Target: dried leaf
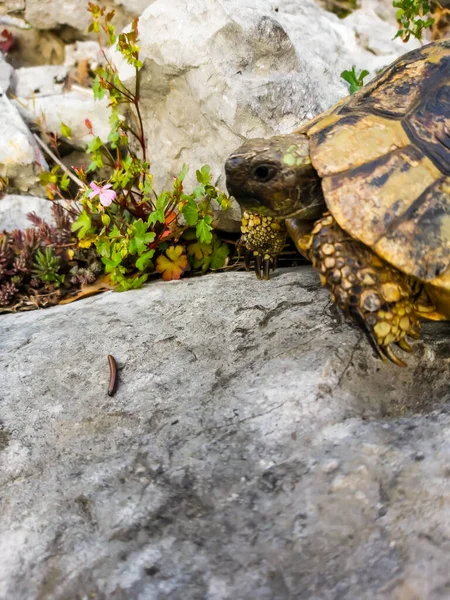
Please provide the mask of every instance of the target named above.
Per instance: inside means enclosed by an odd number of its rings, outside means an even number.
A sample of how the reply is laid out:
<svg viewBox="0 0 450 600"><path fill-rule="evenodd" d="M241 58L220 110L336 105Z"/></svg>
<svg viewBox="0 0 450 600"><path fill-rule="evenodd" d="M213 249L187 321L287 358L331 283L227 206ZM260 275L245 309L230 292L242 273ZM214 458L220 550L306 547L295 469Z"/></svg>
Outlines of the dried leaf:
<svg viewBox="0 0 450 600"><path fill-rule="evenodd" d="M175 246L172 246L167 249L165 255L160 255L156 261L156 271L162 273L162 278L167 281L180 279L181 275L188 267L188 262L187 257L183 252L183 247L179 245Z"/></svg>
<svg viewBox="0 0 450 600"><path fill-rule="evenodd" d="M61 304L68 304L80 299L84 298L104 292L110 290L114 289L114 285L111 281L110 275L103 275L96 280L93 284L83 284L80 290L77 291L75 295L65 298L58 303Z"/></svg>

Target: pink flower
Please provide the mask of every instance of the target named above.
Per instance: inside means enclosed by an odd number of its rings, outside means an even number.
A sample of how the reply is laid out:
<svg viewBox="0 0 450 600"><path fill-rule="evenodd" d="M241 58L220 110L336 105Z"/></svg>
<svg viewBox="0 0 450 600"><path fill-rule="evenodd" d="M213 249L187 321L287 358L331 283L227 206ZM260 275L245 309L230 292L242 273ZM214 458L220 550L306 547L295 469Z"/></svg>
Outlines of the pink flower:
<svg viewBox="0 0 450 600"><path fill-rule="evenodd" d="M104 186L99 186L93 182L91 182L90 186L93 191L89 194L89 198L92 199L98 195L100 200L101 204L106 207L110 206L115 199L117 195L115 191L108 188L112 188L112 184L108 184Z"/></svg>

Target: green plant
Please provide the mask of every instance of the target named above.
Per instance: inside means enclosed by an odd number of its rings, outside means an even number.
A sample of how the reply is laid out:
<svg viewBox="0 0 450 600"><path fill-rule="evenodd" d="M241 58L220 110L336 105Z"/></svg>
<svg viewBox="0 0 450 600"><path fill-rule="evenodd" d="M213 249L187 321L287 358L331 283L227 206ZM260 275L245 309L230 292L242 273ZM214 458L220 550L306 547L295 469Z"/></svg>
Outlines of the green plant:
<svg viewBox="0 0 450 600"><path fill-rule="evenodd" d="M33 262L33 266L32 273L35 277L43 282L53 283L58 288L64 281L65 275L59 273L61 266L61 258L55 255L51 247L47 246L44 252L42 250L38 249L35 254L35 258Z"/></svg>
<svg viewBox="0 0 450 600"><path fill-rule="evenodd" d="M343 79L349 84L349 90L351 94L352 94L364 86L364 79L369 73L366 69L362 70L358 73L357 73L354 65L351 70L346 70L341 73L340 76Z"/></svg>
<svg viewBox="0 0 450 600"><path fill-rule="evenodd" d="M77 290L85 284L92 284L103 272L120 291L139 287L151 273L161 274L164 279L177 279L188 269L203 271L224 267L230 250L213 231L213 203L225 210L230 200L213 185L209 167L205 165L196 172L197 184L192 192L186 193L182 184L188 170L184 165L180 174L174 178L172 189L158 194L153 188L139 103L139 72L142 64L139 58L137 19L132 23L131 30L117 36L111 23L114 13L90 3L89 8L93 21L90 30L105 33L109 44L114 45L135 71L134 88L129 90L120 79L116 69L104 52L105 66L98 70L93 88L96 99L108 95L111 111L111 130L106 144L96 135L89 120L84 122L92 137L89 147L91 161L86 169L75 169L76 176L63 167L58 154L58 133L47 135L52 150L39 140L55 163L51 170L40 174L41 185L45 186L50 200L67 199L66 206L53 202L54 226L50 225L33 213L28 216L34 226L25 230L0 233L0 312L30 309L57 303L69 295L78 298ZM108 168L109 175L107 181L97 182L92 179L99 168ZM72 135L69 127L62 122L61 135L68 140ZM88 293L106 285L104 276L97 284L81 294ZM74 182L78 185L74 194Z"/></svg>
<svg viewBox="0 0 450 600"><path fill-rule="evenodd" d="M422 40L423 30L432 27L434 23L434 17L425 18L430 12L431 8L428 0L393 0L393 7L397 9L396 17L399 24L399 30L395 37L401 37L402 41L406 42L410 39L411 35L420 41Z"/></svg>
<svg viewBox="0 0 450 600"><path fill-rule="evenodd" d="M122 82L114 65L105 54L105 65L98 70L93 88L95 97L101 98L108 93L111 110L111 130L106 144L93 133L91 122L85 122L93 137L88 149L92 159L86 171L78 170L77 174L85 186L78 196L82 208L72 227L78 238L80 248L95 247L107 272L120 291L140 287L152 272L162 272L166 278L178 278L188 267L183 236L186 230L194 228L197 241L211 248L213 254L213 242L218 245L212 234L213 224L213 201L223 209L229 207L229 199L212 184L210 168L206 165L196 172L197 186L188 194L184 191L183 182L188 170L185 164L181 172L174 180L172 189L158 193L154 190L139 103L139 75L142 64L139 55L137 20L133 21L130 31L117 36L111 21L114 13L90 3L89 7L93 20L90 31L105 33L109 44L114 46L135 70L134 88L130 89ZM105 166L110 169L111 174L107 181L88 183L88 174ZM171 245L175 248L181 268L163 269L157 265L169 259ZM229 253L223 249L214 262L215 268L224 267ZM126 108L127 120L119 112L119 107ZM206 271L204 261L198 268ZM197 268L197 263L191 262L191 268ZM50 177L57 178L57 174L52 172Z"/></svg>

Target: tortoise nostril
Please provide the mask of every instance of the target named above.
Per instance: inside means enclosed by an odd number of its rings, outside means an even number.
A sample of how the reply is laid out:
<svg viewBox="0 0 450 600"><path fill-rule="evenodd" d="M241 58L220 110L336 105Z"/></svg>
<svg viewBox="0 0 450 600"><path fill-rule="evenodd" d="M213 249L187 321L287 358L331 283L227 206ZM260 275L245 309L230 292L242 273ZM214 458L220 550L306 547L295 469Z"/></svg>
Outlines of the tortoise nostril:
<svg viewBox="0 0 450 600"><path fill-rule="evenodd" d="M241 166L243 161L241 156L233 156L233 155L228 158L226 162L225 167L226 172L230 172L233 171Z"/></svg>

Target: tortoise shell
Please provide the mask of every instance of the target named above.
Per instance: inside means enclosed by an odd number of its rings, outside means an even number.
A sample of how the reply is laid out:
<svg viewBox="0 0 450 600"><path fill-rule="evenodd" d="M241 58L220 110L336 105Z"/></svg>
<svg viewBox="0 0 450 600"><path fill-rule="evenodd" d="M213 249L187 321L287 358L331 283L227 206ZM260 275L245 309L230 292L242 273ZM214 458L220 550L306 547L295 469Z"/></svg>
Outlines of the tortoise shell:
<svg viewBox="0 0 450 600"><path fill-rule="evenodd" d="M450 290L450 40L443 40L410 52L393 63L366 86L297 130L310 138L310 153L312 162L322 180L322 187L328 208L338 223L345 231L371 248L382 258L403 272L439 288Z"/></svg>

